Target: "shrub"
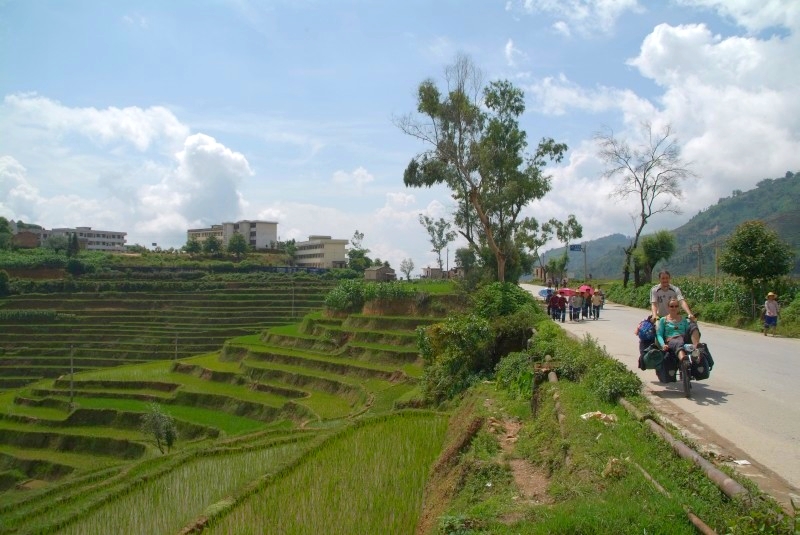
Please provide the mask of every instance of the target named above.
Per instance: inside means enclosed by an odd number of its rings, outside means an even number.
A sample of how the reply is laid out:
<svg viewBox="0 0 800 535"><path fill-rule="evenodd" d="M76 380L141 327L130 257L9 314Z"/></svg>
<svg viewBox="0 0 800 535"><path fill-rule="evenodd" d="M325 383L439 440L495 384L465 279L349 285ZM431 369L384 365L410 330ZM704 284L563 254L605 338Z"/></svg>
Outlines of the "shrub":
<svg viewBox="0 0 800 535"><path fill-rule="evenodd" d="M493 345L492 353L493 357L492 366L505 355L511 352L525 350L533 329L532 327L536 322L540 313L540 309L530 306L524 306L511 314L498 317L491 321Z"/></svg>
<svg viewBox="0 0 800 535"><path fill-rule="evenodd" d="M533 377L533 359L528 353L522 352L511 353L500 360L495 369L495 373L496 387L508 391L511 396L517 398L529 395L531 390L531 384Z"/></svg>
<svg viewBox="0 0 800 535"><path fill-rule="evenodd" d="M583 381L600 399L611 402L625 396L631 397L639 394L642 386L641 380L627 369L621 362L607 356L602 356L586 371Z"/></svg>
<svg viewBox="0 0 800 535"><path fill-rule="evenodd" d="M149 407L149 412L143 414L141 421L141 429L143 433L153 437L160 452L165 453L164 446L169 451L177 439L177 428L174 419L168 414L164 412L159 405L155 403L151 403Z"/></svg>
<svg viewBox="0 0 800 535"><path fill-rule="evenodd" d="M533 342L530 348L530 352L538 358L542 360L546 354L556 358L564 352L564 341L567 340L559 326L549 319L536 324L536 334L533 339Z"/></svg>
<svg viewBox="0 0 800 535"><path fill-rule="evenodd" d="M413 286L407 283L399 281L391 282L371 282L363 284L363 293L364 301L379 300L395 300L413 297L416 291Z"/></svg>
<svg viewBox="0 0 800 535"><path fill-rule="evenodd" d="M701 313L704 320L713 322L722 323L730 319L733 315L734 304L730 302L722 301L706 304L700 307L696 307L695 314Z"/></svg>
<svg viewBox="0 0 800 535"><path fill-rule="evenodd" d="M453 397L467 388L490 370L490 351L493 341L492 332L487 320L474 314L450 316L445 321L417 331L420 352L427 365L423 377L423 395L428 402L437 404Z"/></svg>
<svg viewBox="0 0 800 535"><path fill-rule="evenodd" d="M364 284L362 280L346 279L339 282L337 286L328 293L325 299L325 306L332 310L343 312L353 312L360 311L364 304Z"/></svg>
<svg viewBox="0 0 800 535"><path fill-rule="evenodd" d="M70 258L67 262L66 266L66 270L70 275L77 276L82 275L86 270L86 266L79 259L75 258Z"/></svg>
<svg viewBox="0 0 800 535"><path fill-rule="evenodd" d="M531 305L535 303L530 293L524 290L515 284L495 282L481 287L478 291L473 294L473 306L476 313L485 318L493 318L511 314L523 307Z"/></svg>
<svg viewBox="0 0 800 535"><path fill-rule="evenodd" d="M6 296L10 294L10 286L9 282L10 278L8 274L5 270L0 270L0 296Z"/></svg>

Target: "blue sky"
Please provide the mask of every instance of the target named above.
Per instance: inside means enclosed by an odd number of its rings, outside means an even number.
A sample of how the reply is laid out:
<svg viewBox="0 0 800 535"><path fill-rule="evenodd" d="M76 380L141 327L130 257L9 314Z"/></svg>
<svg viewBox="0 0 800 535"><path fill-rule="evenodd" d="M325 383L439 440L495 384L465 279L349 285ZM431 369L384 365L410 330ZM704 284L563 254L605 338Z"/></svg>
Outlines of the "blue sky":
<svg viewBox="0 0 800 535"><path fill-rule="evenodd" d="M680 0L649 2L633 0L405 1L98 1L0 0L0 215L50 227L81 226L128 232L128 242L178 248L186 242L186 229L240 219L275 219L281 239L304 239L314 233L348 239L359 229L371 254L398 267L401 259L412 258L418 270L436 261L417 216L448 217L453 207L446 189L405 189L401 176L410 159L425 148L397 128L396 119L415 110L415 87L428 77L439 81L458 53L468 54L489 80L506 78L525 91L527 108L521 122L532 144L545 135L570 145L565 161L549 168L554 190L525 211L540 220L576 214L588 240L612 233L632 234L632 203L608 197L616 183L603 179L592 136L605 126L634 141L642 120L672 127L698 178L684 183L683 215L655 218L649 230L673 228L735 189L751 189L762 179L800 170L800 2L789 0Z"/></svg>

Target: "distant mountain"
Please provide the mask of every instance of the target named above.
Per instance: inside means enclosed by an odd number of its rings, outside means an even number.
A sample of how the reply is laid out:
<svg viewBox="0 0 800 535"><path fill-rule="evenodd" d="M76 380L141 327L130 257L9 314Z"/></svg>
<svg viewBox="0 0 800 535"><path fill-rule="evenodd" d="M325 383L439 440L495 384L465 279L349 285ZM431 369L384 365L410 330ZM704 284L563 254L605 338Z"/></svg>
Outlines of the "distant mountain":
<svg viewBox="0 0 800 535"><path fill-rule="evenodd" d="M800 173L787 172L784 178L765 179L758 183L755 189L744 192L735 189L730 197L721 198L716 204L701 211L684 225L673 230L676 240L676 252L668 262L658 265L656 269L667 268L675 275L697 274L699 270L705 277L714 273L715 255L720 253L727 237L743 222L749 220L761 220L778 233L781 239L792 247L796 254L794 274L800 274ZM620 234L612 235L586 242L586 269L595 278L621 278L625 247L633 239ZM584 270L584 256L582 252L570 252L569 271L582 279ZM552 255L562 255L564 247L544 252L545 263ZM700 252L700 263L698 267L698 248Z"/></svg>

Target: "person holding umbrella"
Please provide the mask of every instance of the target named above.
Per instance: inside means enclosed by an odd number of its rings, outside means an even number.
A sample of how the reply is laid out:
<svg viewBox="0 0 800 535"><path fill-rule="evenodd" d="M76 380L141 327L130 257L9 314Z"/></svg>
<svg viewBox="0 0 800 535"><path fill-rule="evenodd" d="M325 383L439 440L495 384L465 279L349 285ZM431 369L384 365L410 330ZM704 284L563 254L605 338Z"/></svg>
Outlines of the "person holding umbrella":
<svg viewBox="0 0 800 535"><path fill-rule="evenodd" d="M553 298L553 319L556 321L560 320L563 324L565 321L567 301L566 297L563 295L562 290L559 290Z"/></svg>

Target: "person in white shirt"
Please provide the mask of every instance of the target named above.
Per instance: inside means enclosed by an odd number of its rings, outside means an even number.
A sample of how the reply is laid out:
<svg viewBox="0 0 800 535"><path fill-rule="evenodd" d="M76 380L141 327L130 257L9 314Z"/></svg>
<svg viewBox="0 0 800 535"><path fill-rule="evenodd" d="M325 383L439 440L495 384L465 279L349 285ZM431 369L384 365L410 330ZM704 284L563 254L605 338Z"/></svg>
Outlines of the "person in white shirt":
<svg viewBox="0 0 800 535"><path fill-rule="evenodd" d="M665 270L659 273L659 283L652 288L650 293L651 311L656 320L669 314L668 302L672 299L676 299L681 307L688 316L692 344L697 348L700 343L700 338L701 334L697 326L696 319L683 296L679 287L671 284L671 274Z"/></svg>
<svg viewBox="0 0 800 535"><path fill-rule="evenodd" d="M773 336L775 336L780 308L776 298L778 298L774 292L769 292L767 295L767 299L764 304L763 329L764 336L767 336L767 333L770 328L773 330Z"/></svg>

